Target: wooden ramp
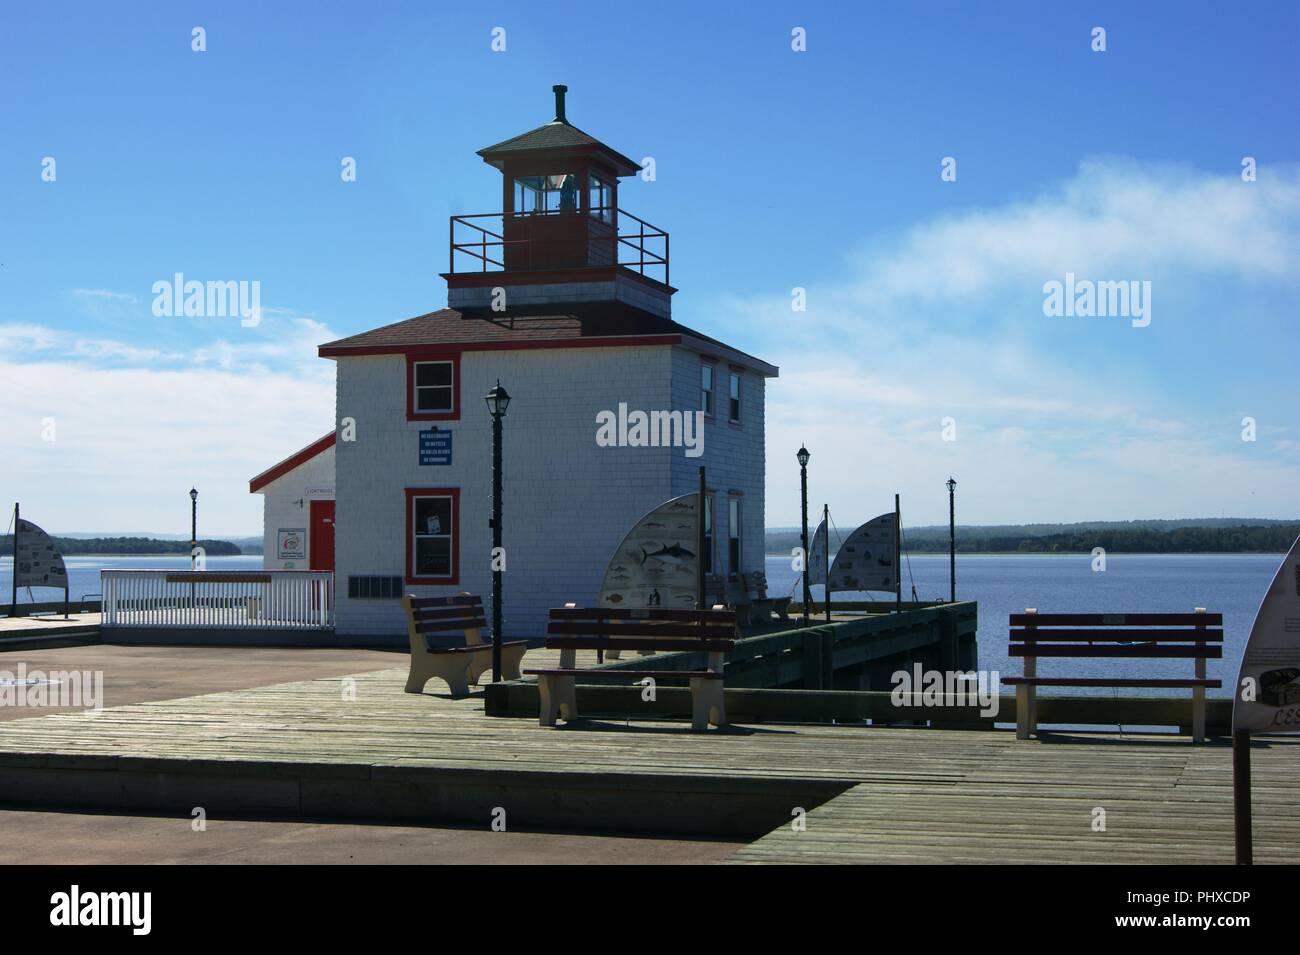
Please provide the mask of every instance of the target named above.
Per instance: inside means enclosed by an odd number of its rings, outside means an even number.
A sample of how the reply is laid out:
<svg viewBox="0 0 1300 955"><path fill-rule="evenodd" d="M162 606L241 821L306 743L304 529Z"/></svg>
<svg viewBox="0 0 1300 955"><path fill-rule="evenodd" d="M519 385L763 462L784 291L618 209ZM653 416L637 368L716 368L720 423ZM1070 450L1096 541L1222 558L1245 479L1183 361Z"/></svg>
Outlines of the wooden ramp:
<svg viewBox="0 0 1300 955"><path fill-rule="evenodd" d="M226 814L489 824L496 807L507 809L510 828L566 828L652 834L739 835L758 840L736 856L736 862L1232 862L1230 750L1226 744L1194 746L1184 738L1098 736L1017 742L1012 731L766 724L693 735L682 722L647 719L588 722L556 730L539 727L535 718L495 718L484 716L481 692L466 699L402 693L405 667L108 708L99 713L34 716L0 723L0 805L188 814L199 805L213 818ZM1257 861L1294 861L1300 849L1300 742L1273 740L1255 752ZM790 832L792 812L808 808L806 832ZM1106 810L1106 832L1092 831L1094 807ZM532 651L528 663L546 666L547 653Z"/></svg>

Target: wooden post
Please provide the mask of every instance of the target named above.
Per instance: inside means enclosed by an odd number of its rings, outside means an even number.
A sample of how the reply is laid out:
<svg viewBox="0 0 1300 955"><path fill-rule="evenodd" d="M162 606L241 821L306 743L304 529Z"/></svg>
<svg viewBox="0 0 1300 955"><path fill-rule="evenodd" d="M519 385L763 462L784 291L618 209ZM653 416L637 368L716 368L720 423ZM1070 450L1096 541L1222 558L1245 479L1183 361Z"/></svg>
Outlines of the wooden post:
<svg viewBox="0 0 1300 955"><path fill-rule="evenodd" d="M1251 806L1250 755L1250 731L1234 731L1233 736L1233 792L1234 816L1235 860L1237 865L1253 865L1253 842Z"/></svg>
<svg viewBox="0 0 1300 955"><path fill-rule="evenodd" d="M901 612L901 526L900 499L899 495L895 493L895 559L894 566L896 577L896 612Z"/></svg>
<svg viewBox="0 0 1300 955"><path fill-rule="evenodd" d="M14 509L13 563L12 568L12 587L10 617L14 618L22 615L19 611L17 597L19 534L19 505L16 501Z"/></svg>
<svg viewBox="0 0 1300 955"><path fill-rule="evenodd" d="M705 537L705 527L704 523L706 502L706 471L704 466L698 466L698 487L696 543L696 579L697 593L696 610L706 610L705 574L704 565Z"/></svg>
<svg viewBox="0 0 1300 955"><path fill-rule="evenodd" d="M830 533L828 505L824 505L823 523L826 529L826 540L824 556L824 580L825 612L827 624L831 622L831 599L830 576L829 537Z"/></svg>
<svg viewBox="0 0 1300 955"><path fill-rule="evenodd" d="M1193 687L1192 696L1192 734L1194 743L1202 743L1205 738L1205 688L1201 686ZM1204 656L1195 658L1194 665L1195 678L1202 680L1206 678L1207 662ZM1196 625L1197 631L1204 631L1206 626L1204 619L1206 608L1198 607L1193 611L1199 619ZM1197 638L1197 650L1204 651L1206 645L1202 639Z"/></svg>

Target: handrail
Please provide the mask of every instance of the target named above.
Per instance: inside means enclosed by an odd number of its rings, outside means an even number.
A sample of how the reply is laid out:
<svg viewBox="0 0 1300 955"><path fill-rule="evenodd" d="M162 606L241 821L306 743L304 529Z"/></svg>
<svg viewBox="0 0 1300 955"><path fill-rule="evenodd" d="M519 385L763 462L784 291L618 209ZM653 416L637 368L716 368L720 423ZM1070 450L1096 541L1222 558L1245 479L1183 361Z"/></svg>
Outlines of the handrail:
<svg viewBox="0 0 1300 955"><path fill-rule="evenodd" d="M635 270L644 277L649 269L662 268L664 285L669 281L669 234L636 215L622 209L614 209L614 223L592 217L582 211L560 210L541 210L525 213L484 213L449 216L449 273L504 271L537 271L589 266L617 266ZM531 234L521 238L507 238L510 222L527 222L535 218L544 219L558 216L572 216L575 224L597 223L610 228L610 235L587 235L573 238L549 234L535 237ZM557 257L534 254L538 246L551 251L573 247L574 255L561 255L558 263L552 261ZM608 241L610 261L603 261L591 254ZM484 218L501 222L499 232L481 223ZM459 268L458 254L470 257L470 268ZM470 231L468 241L458 241L458 226ZM649 244L661 239L665 243L661 254ZM635 230L620 228L625 218L636 224ZM623 249L631 250L625 257Z"/></svg>

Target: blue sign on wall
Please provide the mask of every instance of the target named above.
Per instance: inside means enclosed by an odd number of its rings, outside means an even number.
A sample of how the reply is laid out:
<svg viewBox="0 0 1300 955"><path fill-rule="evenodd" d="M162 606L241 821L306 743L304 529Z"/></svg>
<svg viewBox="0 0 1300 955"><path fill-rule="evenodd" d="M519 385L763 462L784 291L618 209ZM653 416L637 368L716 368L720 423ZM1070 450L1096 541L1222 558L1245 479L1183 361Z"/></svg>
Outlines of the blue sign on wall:
<svg viewBox="0 0 1300 955"><path fill-rule="evenodd" d="M452 432L435 429L419 432L419 465L450 465L452 461Z"/></svg>

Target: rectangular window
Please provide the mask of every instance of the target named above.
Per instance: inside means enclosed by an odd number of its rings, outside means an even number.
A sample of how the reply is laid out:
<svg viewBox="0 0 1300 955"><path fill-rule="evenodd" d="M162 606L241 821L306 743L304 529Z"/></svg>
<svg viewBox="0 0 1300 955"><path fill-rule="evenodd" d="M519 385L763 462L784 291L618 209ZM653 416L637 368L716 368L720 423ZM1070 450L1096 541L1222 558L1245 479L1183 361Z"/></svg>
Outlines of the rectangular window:
<svg viewBox="0 0 1300 955"><path fill-rule="evenodd" d="M406 583L453 584L458 583L458 511L459 489L408 489L406 490L407 542Z"/></svg>
<svg viewBox="0 0 1300 955"><path fill-rule="evenodd" d="M613 220L613 191L611 185L596 176L589 176L589 213L592 217L611 224Z"/></svg>
<svg viewBox="0 0 1300 955"><path fill-rule="evenodd" d="M739 373L733 372L730 375L729 386L729 420L733 422L739 422L741 417L740 392L740 385L741 381Z"/></svg>
<svg viewBox="0 0 1300 955"><path fill-rule="evenodd" d="M420 357L407 356L407 386L408 396L407 421L448 420L457 419L459 412L459 355Z"/></svg>
<svg viewBox="0 0 1300 955"><path fill-rule="evenodd" d="M714 371L712 365L706 363L701 366L702 373L701 386L701 408L706 415L713 415L713 379Z"/></svg>
<svg viewBox="0 0 1300 955"><path fill-rule="evenodd" d="M579 176L570 172L548 175L515 178L514 215L548 214L560 212L578 212L579 187Z"/></svg>
<svg viewBox="0 0 1300 955"><path fill-rule="evenodd" d="M728 500L729 546L729 572L738 575L742 573L741 562L740 509L741 502L739 498L733 497Z"/></svg>

